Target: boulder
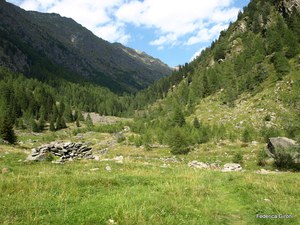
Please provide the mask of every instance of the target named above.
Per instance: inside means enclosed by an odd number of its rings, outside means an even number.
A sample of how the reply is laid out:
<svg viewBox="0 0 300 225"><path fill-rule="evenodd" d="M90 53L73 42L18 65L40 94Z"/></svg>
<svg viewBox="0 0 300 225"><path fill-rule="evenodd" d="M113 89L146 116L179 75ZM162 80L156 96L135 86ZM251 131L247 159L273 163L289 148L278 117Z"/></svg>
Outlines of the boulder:
<svg viewBox="0 0 300 225"><path fill-rule="evenodd" d="M289 139L285 137L278 137L274 138L269 138L269 140L267 146L266 152L270 157L275 158L281 154L283 154L290 155L294 162L294 163L299 164L300 164L300 147L297 143L297 142L291 139Z"/></svg>
<svg viewBox="0 0 300 225"><path fill-rule="evenodd" d="M237 171L241 171L242 169L241 165L236 163L227 163L227 165L226 163L221 171L224 172L230 172Z"/></svg>

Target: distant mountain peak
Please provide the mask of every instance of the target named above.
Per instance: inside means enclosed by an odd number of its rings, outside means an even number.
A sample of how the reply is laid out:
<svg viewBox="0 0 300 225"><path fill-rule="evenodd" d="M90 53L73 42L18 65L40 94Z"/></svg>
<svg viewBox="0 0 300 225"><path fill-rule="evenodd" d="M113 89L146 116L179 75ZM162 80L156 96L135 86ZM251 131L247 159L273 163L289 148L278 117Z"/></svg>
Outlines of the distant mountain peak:
<svg viewBox="0 0 300 225"><path fill-rule="evenodd" d="M134 92L148 86L158 79L168 75L173 71L167 65L143 52L131 49L119 44L112 44L96 36L90 31L70 18L62 17L58 14L54 13L41 13L33 11L26 11L2 0L0 8L0 29L2 34L0 36L0 64L20 72L26 72L30 77L36 67L46 69L47 67L43 65L46 61L58 66L63 70L59 73L55 72L54 76L60 77L64 78L65 70L80 76L88 82L96 83L109 88L116 92ZM11 54L12 50L19 54Z"/></svg>

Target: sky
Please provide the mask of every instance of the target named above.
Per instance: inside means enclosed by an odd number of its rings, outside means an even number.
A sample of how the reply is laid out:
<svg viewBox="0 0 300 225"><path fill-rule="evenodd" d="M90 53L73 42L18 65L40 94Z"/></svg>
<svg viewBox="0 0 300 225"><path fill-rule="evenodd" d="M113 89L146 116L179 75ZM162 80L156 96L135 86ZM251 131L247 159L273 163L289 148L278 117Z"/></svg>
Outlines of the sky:
<svg viewBox="0 0 300 225"><path fill-rule="evenodd" d="M244 6L247 6L250 0L6 0L24 9L50 13L57 13L64 17L68 17L73 19L90 30L99 37L112 43L117 42L146 53L161 60L165 63L172 67L189 62L199 54L201 50L209 46L211 42L218 38L220 31L224 30L228 27L229 23L236 20L238 12L242 10Z"/></svg>

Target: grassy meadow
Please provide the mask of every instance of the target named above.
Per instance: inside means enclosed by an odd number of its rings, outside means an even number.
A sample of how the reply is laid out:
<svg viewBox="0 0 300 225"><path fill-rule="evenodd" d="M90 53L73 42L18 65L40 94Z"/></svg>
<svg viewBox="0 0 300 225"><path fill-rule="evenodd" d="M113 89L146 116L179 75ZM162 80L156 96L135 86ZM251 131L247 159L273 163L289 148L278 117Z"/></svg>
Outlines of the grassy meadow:
<svg viewBox="0 0 300 225"><path fill-rule="evenodd" d="M54 164L50 162L24 162L32 147L36 147L54 140L90 142L96 155L98 150L104 147L114 139L114 135L106 133L90 132L75 135L71 129L56 132L54 137L52 132L35 135L28 133L19 134L20 143L16 146L0 145L0 168L8 168L0 174L0 224L38 224L119 224L136 225L151 224L190 224L226 224L230 225L257 224L300 224L300 194L299 190L300 184L299 173L286 172L270 174L258 174L254 172L260 169L256 164L256 156L258 151L263 148L263 144L248 145L226 142L205 144L189 154L182 156L172 156L168 148L156 148L149 151L123 142L114 144L105 155L101 155L100 160L85 160ZM243 155L243 172L222 173L218 170L194 169L187 166L188 162L194 160L205 162L219 162L221 166L232 160L237 151ZM292 215L293 218L263 219L256 216L265 214L270 215ZM123 163L119 163L111 159L121 154L124 158ZM108 165L112 170L107 170Z"/></svg>

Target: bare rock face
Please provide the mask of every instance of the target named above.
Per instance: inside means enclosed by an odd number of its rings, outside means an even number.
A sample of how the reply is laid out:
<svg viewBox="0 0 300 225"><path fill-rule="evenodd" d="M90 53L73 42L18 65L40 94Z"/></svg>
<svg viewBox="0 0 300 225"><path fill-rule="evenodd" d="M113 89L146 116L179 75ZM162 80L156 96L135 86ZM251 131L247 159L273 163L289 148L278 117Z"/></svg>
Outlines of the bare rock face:
<svg viewBox="0 0 300 225"><path fill-rule="evenodd" d="M300 0L280 0L279 3L279 8L283 15L290 15L295 10L299 12L300 12Z"/></svg>

